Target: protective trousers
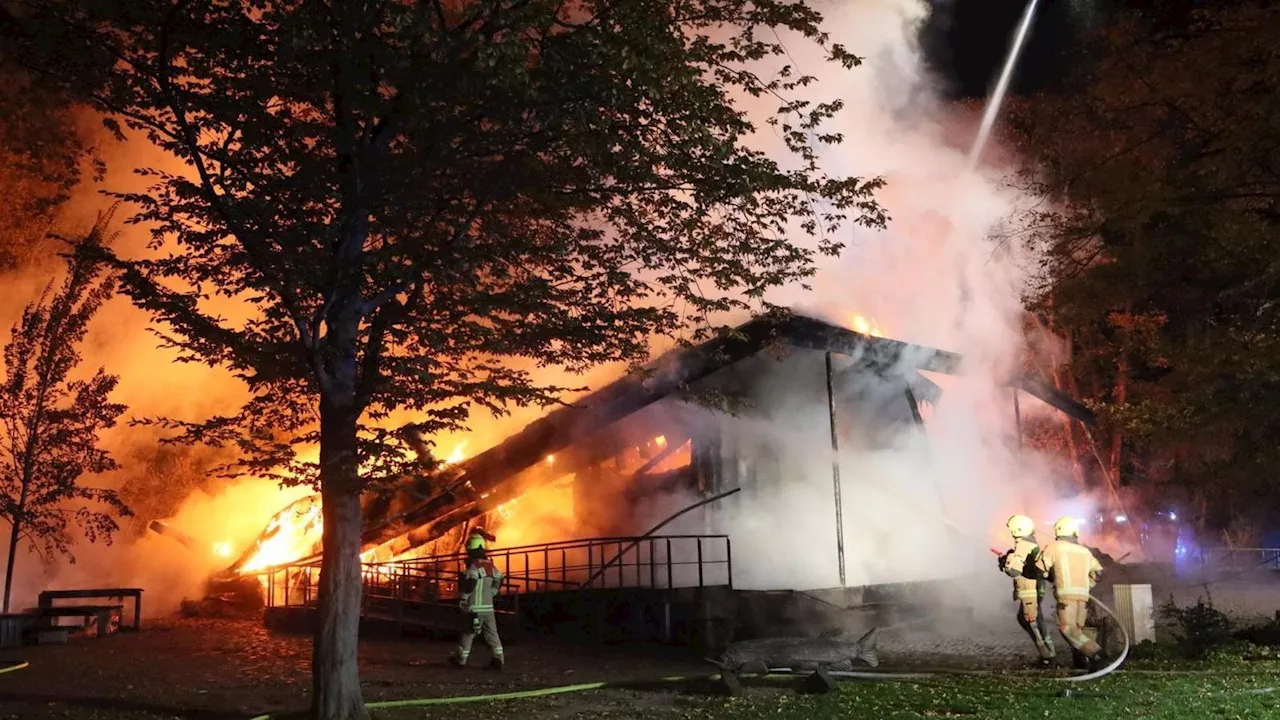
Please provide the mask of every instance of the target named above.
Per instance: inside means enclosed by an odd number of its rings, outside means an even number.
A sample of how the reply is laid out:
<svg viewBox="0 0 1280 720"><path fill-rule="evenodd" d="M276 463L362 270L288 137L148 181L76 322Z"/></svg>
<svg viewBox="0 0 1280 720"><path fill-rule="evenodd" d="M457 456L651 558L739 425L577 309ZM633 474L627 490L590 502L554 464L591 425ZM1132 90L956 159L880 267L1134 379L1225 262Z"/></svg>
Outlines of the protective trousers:
<svg viewBox="0 0 1280 720"><path fill-rule="evenodd" d="M1059 630L1068 643L1087 658L1093 658L1100 650L1099 645L1088 636L1084 630L1087 618L1088 608L1088 599L1067 598L1058 600L1057 614Z"/></svg>
<svg viewBox="0 0 1280 720"><path fill-rule="evenodd" d="M478 625L474 623L462 632L458 640L457 657L460 664L465 664L469 658L475 638L482 635L485 642L491 649L494 658L502 658L504 653L498 632L494 612L484 612L474 613L472 617L478 619Z"/></svg>
<svg viewBox="0 0 1280 720"><path fill-rule="evenodd" d="M1048 660L1054 659L1056 655L1055 649L1046 619L1040 611L1040 598L1030 597L1032 598L1019 598L1019 605L1017 613L1017 621L1024 631L1030 636L1038 651L1041 659Z"/></svg>

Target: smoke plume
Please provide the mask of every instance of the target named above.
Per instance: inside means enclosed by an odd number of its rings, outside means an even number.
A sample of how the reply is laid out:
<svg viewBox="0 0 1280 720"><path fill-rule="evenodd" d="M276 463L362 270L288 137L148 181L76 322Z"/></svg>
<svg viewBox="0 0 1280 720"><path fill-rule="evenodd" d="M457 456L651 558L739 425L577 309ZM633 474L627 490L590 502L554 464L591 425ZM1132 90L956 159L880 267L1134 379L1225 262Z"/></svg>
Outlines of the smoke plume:
<svg viewBox="0 0 1280 720"><path fill-rule="evenodd" d="M1022 196L1001 182L1010 159L995 148L983 156L1003 164L967 168L975 118L940 101L917 43L919 29L930 7L924 0L852 0L821 6L831 38L866 59L853 71L828 70L819 50L797 39L784 60L757 69L767 79L785 63L821 77L813 87L814 100L844 99L845 111L823 130L842 133L845 141L822 156L828 172L885 178L887 185L877 196L892 218L887 231L850 230L842 258L823 262L810 290L792 286L773 293L772 301L847 327L855 315L870 317L886 336L962 354L964 361L960 377L927 375L944 390L937 407L924 407L925 428L904 422L872 449L846 446L839 453L847 584L852 586L968 576L975 607L1005 599L1009 580L995 570L988 547L1008 548L1005 518L1023 512L1036 519L1042 541L1051 539L1048 525L1062 513L1092 518L1087 499L1059 500L1054 464L1016 445L1010 376L1022 367L1027 347L1022 325L1022 299L1032 286L1036 249L994 240L1015 235L1018 209L1039 199ZM725 532L732 537L734 584L739 588L808 590L839 585L832 459L822 358L796 358L803 370L772 378L756 391L756 401L775 410L766 416L720 417L751 462L773 462L781 466L782 483L755 485L703 513L693 513L663 531L677 533ZM643 521L695 501L692 494L672 497L635 523L634 532L646 529ZM754 145L783 158L782 142L762 122ZM864 388L869 403L901 397L899 385ZM1025 417L1057 412L1024 394L1020 403ZM761 103L756 114L762 119L775 108Z"/></svg>

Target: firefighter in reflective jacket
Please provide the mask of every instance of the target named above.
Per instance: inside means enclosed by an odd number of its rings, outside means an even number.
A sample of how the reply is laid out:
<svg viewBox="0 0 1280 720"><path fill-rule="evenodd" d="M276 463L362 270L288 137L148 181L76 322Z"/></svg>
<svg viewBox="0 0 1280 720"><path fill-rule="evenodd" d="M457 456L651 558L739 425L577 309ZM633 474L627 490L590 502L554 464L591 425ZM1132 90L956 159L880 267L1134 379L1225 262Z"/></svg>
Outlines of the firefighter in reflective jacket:
<svg viewBox="0 0 1280 720"><path fill-rule="evenodd" d="M491 667L501 670L504 664L504 652L497 629L493 603L503 580L503 575L487 557L485 538L493 539L480 528L468 537L467 546L468 566L459 579L460 607L467 616L468 623L461 632L456 654L450 657L450 662L460 667L467 663L475 638L481 635L492 651Z"/></svg>
<svg viewBox="0 0 1280 720"><path fill-rule="evenodd" d="M1041 605L1045 592L1044 577L1037 566L1040 549L1034 537L1034 522L1026 515L1014 515L1007 522L1007 527L1014 542L1014 547L1001 556L999 562L999 569L1012 578L1014 599L1018 601L1017 621L1034 642L1042 665L1050 665L1055 657L1055 648L1041 609Z"/></svg>
<svg viewBox="0 0 1280 720"><path fill-rule="evenodd" d="M1086 622L1090 592L1101 574L1103 568L1090 550L1079 543L1077 522L1072 517L1063 517L1054 524L1056 540L1041 551L1037 565L1044 574L1052 579L1057 603L1058 627L1063 636L1084 661L1090 672L1099 669L1105 660L1100 646L1084 632Z"/></svg>

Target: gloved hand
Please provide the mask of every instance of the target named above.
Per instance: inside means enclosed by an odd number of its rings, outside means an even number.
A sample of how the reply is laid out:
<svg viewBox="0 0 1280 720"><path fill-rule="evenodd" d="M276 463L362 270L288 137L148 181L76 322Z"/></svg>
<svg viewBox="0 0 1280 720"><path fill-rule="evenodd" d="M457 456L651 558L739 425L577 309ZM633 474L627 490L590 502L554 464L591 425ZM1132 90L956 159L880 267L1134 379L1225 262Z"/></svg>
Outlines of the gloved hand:
<svg viewBox="0 0 1280 720"><path fill-rule="evenodd" d="M470 629L473 634L480 634L482 625L479 614L470 614Z"/></svg>
<svg viewBox="0 0 1280 720"><path fill-rule="evenodd" d="M999 556L998 555L997 561L998 569L1003 573L1006 569L1007 560L1013 551L1010 550Z"/></svg>

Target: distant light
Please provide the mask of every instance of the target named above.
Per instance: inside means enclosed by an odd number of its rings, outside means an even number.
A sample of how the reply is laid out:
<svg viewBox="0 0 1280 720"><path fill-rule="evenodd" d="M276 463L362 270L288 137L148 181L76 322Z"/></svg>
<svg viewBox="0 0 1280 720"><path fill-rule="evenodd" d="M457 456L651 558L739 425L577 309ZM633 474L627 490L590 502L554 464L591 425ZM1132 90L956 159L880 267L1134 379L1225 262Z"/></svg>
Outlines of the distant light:
<svg viewBox="0 0 1280 720"><path fill-rule="evenodd" d="M548 464L554 464L555 456L553 455L550 455L546 456L545 461Z"/></svg>
<svg viewBox="0 0 1280 720"><path fill-rule="evenodd" d="M1127 520L1127 516L1123 515L1116 515L1114 519L1118 523L1125 523Z"/></svg>
<svg viewBox="0 0 1280 720"><path fill-rule="evenodd" d="M1169 518L1172 520L1176 521L1177 519L1177 514L1171 511L1169 514Z"/></svg>

